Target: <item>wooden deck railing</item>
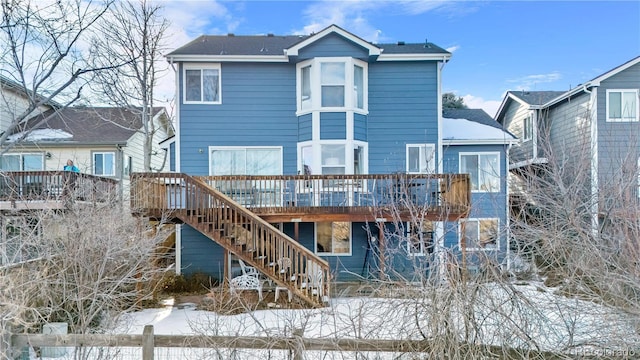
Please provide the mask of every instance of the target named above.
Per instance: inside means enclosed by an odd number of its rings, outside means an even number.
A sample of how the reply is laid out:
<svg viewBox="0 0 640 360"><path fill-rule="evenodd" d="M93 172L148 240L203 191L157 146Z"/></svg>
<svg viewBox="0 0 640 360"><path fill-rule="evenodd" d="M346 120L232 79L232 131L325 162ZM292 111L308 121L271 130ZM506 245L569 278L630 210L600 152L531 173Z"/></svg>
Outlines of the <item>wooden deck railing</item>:
<svg viewBox="0 0 640 360"><path fill-rule="evenodd" d="M321 305L325 297L329 297L329 285L330 275L328 263L300 244L231 198L209 186L203 179L175 173L136 173L131 176L131 207L133 212L144 213L150 210L160 210L187 223L266 275L279 286L285 287L301 298L316 306Z"/></svg>
<svg viewBox="0 0 640 360"><path fill-rule="evenodd" d="M395 173L393 174L336 175L233 176L211 176L199 177L212 187L226 194L241 204L260 213L292 212L293 208L298 212L310 211L316 207L332 208L339 212L345 208L362 207L387 207L394 206L400 208L415 206L430 208L445 208L449 212L462 213L468 210L470 203L469 176L465 174L413 174Z"/></svg>
<svg viewBox="0 0 640 360"><path fill-rule="evenodd" d="M64 171L29 171L7 172L0 171L0 201L58 200L72 196L76 199L91 201L104 201L115 195L118 184L117 180L87 174Z"/></svg>

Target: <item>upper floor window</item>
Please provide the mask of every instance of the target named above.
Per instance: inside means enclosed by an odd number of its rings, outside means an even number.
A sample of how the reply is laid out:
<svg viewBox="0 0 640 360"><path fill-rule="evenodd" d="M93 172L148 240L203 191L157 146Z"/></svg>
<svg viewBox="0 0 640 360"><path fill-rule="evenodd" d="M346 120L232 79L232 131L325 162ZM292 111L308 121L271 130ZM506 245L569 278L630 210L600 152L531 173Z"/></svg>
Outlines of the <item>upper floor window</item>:
<svg viewBox="0 0 640 360"><path fill-rule="evenodd" d="M299 174L311 175L314 174L337 175L342 174L365 174L367 170L367 144L359 141L333 140L327 140L323 141L315 141L300 143L298 149L299 168L298 169Z"/></svg>
<svg viewBox="0 0 640 360"><path fill-rule="evenodd" d="M638 97L639 91L636 89L628 89L624 90L607 90L607 121L617 122L638 121L639 119L639 114Z"/></svg>
<svg viewBox="0 0 640 360"><path fill-rule="evenodd" d="M93 174L100 176L115 176L115 152L94 152L93 155Z"/></svg>
<svg viewBox="0 0 640 360"><path fill-rule="evenodd" d="M220 95L221 83L220 68L219 64L209 64L205 65L185 65L184 70L184 103L208 103L217 104L221 103L221 93Z"/></svg>
<svg viewBox="0 0 640 360"><path fill-rule="evenodd" d="M500 157L499 153L460 153L460 173L467 173L470 175L471 185L471 190L477 192L500 192Z"/></svg>
<svg viewBox="0 0 640 360"><path fill-rule="evenodd" d="M523 141L527 141L532 139L533 135L533 117L530 115L523 119L523 130L522 137Z"/></svg>
<svg viewBox="0 0 640 360"><path fill-rule="evenodd" d="M431 144L407 144L406 149L407 173L433 173L435 170L434 154L435 156L435 145Z"/></svg>
<svg viewBox="0 0 640 360"><path fill-rule="evenodd" d="M298 64L298 111L304 111L318 109L349 109L366 111L367 103L367 63L351 58L316 58Z"/></svg>
<svg viewBox="0 0 640 360"><path fill-rule="evenodd" d="M34 154L7 154L0 156L0 170L7 171L38 171L43 170L43 155L39 153Z"/></svg>

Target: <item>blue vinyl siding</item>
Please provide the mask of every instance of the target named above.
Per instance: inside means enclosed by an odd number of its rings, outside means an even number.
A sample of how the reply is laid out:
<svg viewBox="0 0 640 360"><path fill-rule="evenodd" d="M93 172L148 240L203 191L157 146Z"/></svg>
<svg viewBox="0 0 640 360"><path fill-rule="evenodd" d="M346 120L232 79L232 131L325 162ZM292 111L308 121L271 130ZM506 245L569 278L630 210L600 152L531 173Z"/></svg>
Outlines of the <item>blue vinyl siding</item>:
<svg viewBox="0 0 640 360"><path fill-rule="evenodd" d="M285 174L296 174L296 158L298 135L298 119L295 113L296 108L295 85L295 67L289 64L225 64L221 68L222 82L222 104L217 105L201 104L182 104L180 108L181 171L193 175L208 175L208 146L283 146L283 169Z"/></svg>
<svg viewBox="0 0 640 360"><path fill-rule="evenodd" d="M324 112L320 114L320 139L327 140L346 139L346 114L343 112Z"/></svg>
<svg viewBox="0 0 640 360"><path fill-rule="evenodd" d="M364 60L368 60L368 51L365 49L347 40L341 36L334 34L330 34L300 50L298 58L300 61L318 57L352 57Z"/></svg>
<svg viewBox="0 0 640 360"><path fill-rule="evenodd" d="M212 240L206 237L191 227L184 224L181 229L181 265L183 274L191 274L199 272L204 272L218 279L222 279L224 275L224 249Z"/></svg>
<svg viewBox="0 0 640 360"><path fill-rule="evenodd" d="M312 140L312 114L307 114L299 117L298 137L298 141L302 142L303 141L308 141Z"/></svg>
<svg viewBox="0 0 640 360"><path fill-rule="evenodd" d="M354 114L354 138L355 140L366 141L367 139L367 116L359 114Z"/></svg>
<svg viewBox="0 0 640 360"><path fill-rule="evenodd" d="M367 120L367 139L369 143L369 173L387 173L407 170L405 160L407 143L437 143L438 133L437 129L438 121L437 105L438 99L437 72L437 63L402 62L402 63L369 64L369 114Z"/></svg>

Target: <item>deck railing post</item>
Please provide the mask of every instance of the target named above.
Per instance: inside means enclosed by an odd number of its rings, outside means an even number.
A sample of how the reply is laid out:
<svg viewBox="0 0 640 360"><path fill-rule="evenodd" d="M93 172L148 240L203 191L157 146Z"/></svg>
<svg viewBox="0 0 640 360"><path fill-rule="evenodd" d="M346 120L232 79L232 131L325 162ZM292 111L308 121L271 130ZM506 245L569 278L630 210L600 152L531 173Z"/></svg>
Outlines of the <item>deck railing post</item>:
<svg viewBox="0 0 640 360"><path fill-rule="evenodd" d="M154 360L154 334L153 325L146 325L143 330L142 347L142 360Z"/></svg>

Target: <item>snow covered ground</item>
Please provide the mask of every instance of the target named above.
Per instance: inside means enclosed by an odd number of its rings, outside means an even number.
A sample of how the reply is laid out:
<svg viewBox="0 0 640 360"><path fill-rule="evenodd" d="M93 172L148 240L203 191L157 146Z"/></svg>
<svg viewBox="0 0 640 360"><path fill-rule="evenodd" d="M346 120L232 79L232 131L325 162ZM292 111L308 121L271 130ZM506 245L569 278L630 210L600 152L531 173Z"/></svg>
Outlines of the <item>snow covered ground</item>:
<svg viewBox="0 0 640 360"><path fill-rule="evenodd" d="M237 315L221 315L214 312L198 310L191 306L179 308L170 304L162 308L144 310L128 314L123 319L128 334L141 334L145 325L153 325L156 335L186 335L191 334L227 336L291 336L293 329L302 329L304 338L421 339L443 334L444 329L457 328L460 341L553 351L561 351L571 354L600 354L606 349L618 355L640 355L640 343L635 319L605 306L583 300L555 295L553 290L540 283L531 282L519 285L485 284L461 297L452 296L448 290L440 294L433 290L423 293L417 289L408 296L393 298L380 298L362 297L333 299L328 307L320 309L275 309L254 311ZM267 350L191 349L157 348L156 359L251 359L256 358L287 359L290 355L287 351ZM357 358L361 359L412 358L410 354L403 356L376 353L352 354L306 351L303 357L307 359ZM140 349L122 349L118 354L112 353L107 358L140 359ZM73 358L69 355L60 359Z"/></svg>

